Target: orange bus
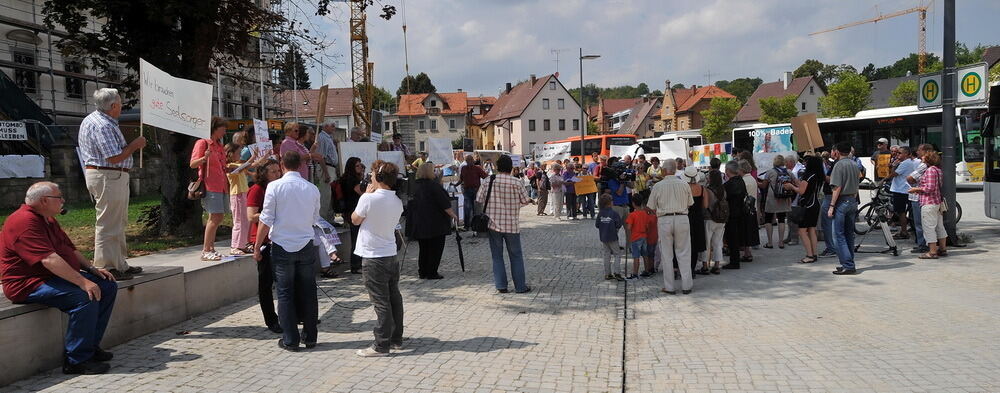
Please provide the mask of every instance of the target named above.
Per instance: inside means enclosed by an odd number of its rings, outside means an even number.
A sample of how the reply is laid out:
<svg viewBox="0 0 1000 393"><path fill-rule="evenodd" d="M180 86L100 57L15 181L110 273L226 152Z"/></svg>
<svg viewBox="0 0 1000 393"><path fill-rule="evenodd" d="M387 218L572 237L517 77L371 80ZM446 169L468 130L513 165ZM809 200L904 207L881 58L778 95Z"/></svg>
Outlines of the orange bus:
<svg viewBox="0 0 1000 393"><path fill-rule="evenodd" d="M599 155L610 156L611 146L615 145L626 146L630 146L636 143L637 139L635 135L625 134L610 134L606 135L587 135L584 140L583 148L584 152L584 157L579 156L580 150L580 137L576 136L560 140L546 142L546 144L564 143L571 142L571 157L580 157L582 163L587 163L593 161L591 157L594 152L598 153Z"/></svg>

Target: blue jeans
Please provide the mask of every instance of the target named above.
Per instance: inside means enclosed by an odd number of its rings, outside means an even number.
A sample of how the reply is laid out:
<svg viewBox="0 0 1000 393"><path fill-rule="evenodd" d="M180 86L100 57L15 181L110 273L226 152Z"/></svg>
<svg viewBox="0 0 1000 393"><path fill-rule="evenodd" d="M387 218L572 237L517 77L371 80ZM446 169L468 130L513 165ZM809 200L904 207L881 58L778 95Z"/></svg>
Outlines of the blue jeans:
<svg viewBox="0 0 1000 393"><path fill-rule="evenodd" d="M525 269L520 238L519 233L503 233L492 230L489 231L489 239L493 265L493 273L495 286L498 290L507 289L508 285L507 277L503 255L503 248L505 243L510 261L510 269L516 292L523 292L527 290Z"/></svg>
<svg viewBox="0 0 1000 393"><path fill-rule="evenodd" d="M464 224L467 228L470 226L471 218L473 214L476 197L479 188L473 189L467 189L463 189L464 203L463 208L464 220Z"/></svg>
<svg viewBox="0 0 1000 393"><path fill-rule="evenodd" d="M101 291L101 301L91 301L86 292L75 285L59 277L49 279L28 296L24 303L36 303L54 307L68 314L68 326L64 337L65 355L70 364L80 364L92 358L103 337L110 318L117 294L117 284L112 281L101 279L89 273L80 273L87 279L97 284ZM23 345L33 345L31 342Z"/></svg>
<svg viewBox="0 0 1000 393"><path fill-rule="evenodd" d="M840 197L835 206L833 225L834 236L836 240L836 250L840 263L844 269L855 269L854 252L854 244L855 236L854 227L858 212L857 207L857 202L854 196Z"/></svg>
<svg viewBox="0 0 1000 393"><path fill-rule="evenodd" d="M596 193L590 193L582 196L583 200L582 207L582 212L585 217L589 217L593 218L596 217L595 212L595 205Z"/></svg>
<svg viewBox="0 0 1000 393"><path fill-rule="evenodd" d="M836 240L833 231L833 219L827 216L832 199L832 195L825 195L821 204L821 227L823 231L824 241L826 245L826 249L822 253L836 253Z"/></svg>
<svg viewBox="0 0 1000 393"><path fill-rule="evenodd" d="M317 339L317 324L318 312L317 287L315 279L318 251L315 245L310 241L301 250L292 252L286 250L276 243L272 243L271 256L278 306L277 310L279 323L283 331L283 343L288 346L298 346L301 341L297 324L301 319L303 323L301 342L308 343L315 343Z"/></svg>
<svg viewBox="0 0 1000 393"><path fill-rule="evenodd" d="M910 201L912 216L912 226L915 230L916 236L916 246L927 247L926 241L923 235L923 229L921 225L922 221L921 216L921 206L919 201Z"/></svg>

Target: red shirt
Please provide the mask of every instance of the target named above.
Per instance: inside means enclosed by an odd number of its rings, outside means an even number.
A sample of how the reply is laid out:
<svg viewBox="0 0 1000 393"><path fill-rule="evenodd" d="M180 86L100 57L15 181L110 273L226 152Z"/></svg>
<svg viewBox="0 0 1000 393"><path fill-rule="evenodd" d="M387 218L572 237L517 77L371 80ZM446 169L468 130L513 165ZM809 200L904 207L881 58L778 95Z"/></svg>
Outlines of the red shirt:
<svg viewBox="0 0 1000 393"><path fill-rule="evenodd" d="M477 165L466 165L461 168L460 177L463 187L470 190L478 189L481 185L481 179L487 177L487 173L483 169L483 168Z"/></svg>
<svg viewBox="0 0 1000 393"><path fill-rule="evenodd" d="M630 231L630 236L629 241L633 242L640 239L645 239L647 236L647 227L649 222L646 211L642 209L639 209L629 214L626 220L626 224Z"/></svg>
<svg viewBox="0 0 1000 393"><path fill-rule="evenodd" d="M658 237L657 216L653 213L647 211L647 235L646 239L648 244L656 244L658 241Z"/></svg>
<svg viewBox="0 0 1000 393"><path fill-rule="evenodd" d="M28 205L22 205L19 209L9 216L0 231L0 278L5 296L13 302L22 302L41 285L49 279L56 276L42 264L41 260L53 253L59 254L74 270L80 270L81 264L75 255L76 248L54 218L46 219Z"/></svg>
<svg viewBox="0 0 1000 393"><path fill-rule="evenodd" d="M266 188L259 185L259 184L255 184L249 188L247 196L247 207L253 207L258 208L258 214L261 210L263 205ZM250 230L248 240L251 244L256 242L258 228L258 224L259 220L255 221L252 221L250 225Z"/></svg>
<svg viewBox="0 0 1000 393"><path fill-rule="evenodd" d="M206 191L211 192L228 193L228 179L225 172L226 159L223 147L216 141L205 139L199 139L195 144L192 153L192 159L204 157L207 149L209 153L207 161L198 168L199 176L203 179Z"/></svg>

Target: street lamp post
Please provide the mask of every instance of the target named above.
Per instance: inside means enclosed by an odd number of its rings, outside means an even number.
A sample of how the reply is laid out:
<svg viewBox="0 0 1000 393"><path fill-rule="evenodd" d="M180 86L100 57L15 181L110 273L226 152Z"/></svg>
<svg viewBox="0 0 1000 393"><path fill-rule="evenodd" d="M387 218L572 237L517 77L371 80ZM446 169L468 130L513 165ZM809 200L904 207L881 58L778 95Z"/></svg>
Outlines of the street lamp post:
<svg viewBox="0 0 1000 393"><path fill-rule="evenodd" d="M584 152L584 143L588 124L584 110L585 98L584 94L583 71L583 60L588 60L600 58L600 55L583 55L582 48L579 48L579 55L580 79L580 133L581 131L580 148L581 164L585 163L586 158Z"/></svg>

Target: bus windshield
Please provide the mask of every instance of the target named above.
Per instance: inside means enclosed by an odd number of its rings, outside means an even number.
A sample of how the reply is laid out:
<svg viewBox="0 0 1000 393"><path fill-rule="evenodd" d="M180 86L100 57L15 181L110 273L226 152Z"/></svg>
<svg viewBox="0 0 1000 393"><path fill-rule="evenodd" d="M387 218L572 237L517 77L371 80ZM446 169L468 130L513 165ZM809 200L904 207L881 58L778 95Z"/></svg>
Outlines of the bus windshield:
<svg viewBox="0 0 1000 393"><path fill-rule="evenodd" d="M614 145L621 146L630 146L636 143L636 139L633 137L607 137L607 143L609 147Z"/></svg>

